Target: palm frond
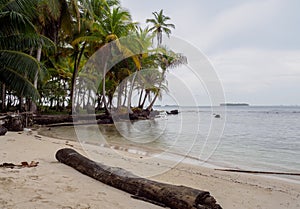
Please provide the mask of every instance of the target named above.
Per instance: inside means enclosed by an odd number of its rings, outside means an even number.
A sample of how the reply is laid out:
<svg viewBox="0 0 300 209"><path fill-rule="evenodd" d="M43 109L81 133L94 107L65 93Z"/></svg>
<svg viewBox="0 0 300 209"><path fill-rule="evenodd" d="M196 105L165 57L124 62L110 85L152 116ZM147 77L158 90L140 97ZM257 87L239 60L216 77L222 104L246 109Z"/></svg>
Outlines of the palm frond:
<svg viewBox="0 0 300 209"><path fill-rule="evenodd" d="M30 19L34 18L36 14L36 9L35 11L38 1L36 0L2 0L4 1L0 2L1 11L3 12L8 11L13 11L17 13L22 14L28 18Z"/></svg>
<svg viewBox="0 0 300 209"><path fill-rule="evenodd" d="M77 44L79 44L83 42L92 43L101 43L103 42L101 38L102 37L96 36L81 36L83 37L79 37L76 39L71 43L73 46Z"/></svg>
<svg viewBox="0 0 300 209"><path fill-rule="evenodd" d="M50 49L55 49L55 46L53 42L48 38L35 33L33 34L29 33L31 34L12 34L8 36L0 36L0 50L9 50L24 51L32 48L36 48L41 45L45 48Z"/></svg>
<svg viewBox="0 0 300 209"><path fill-rule="evenodd" d="M12 89L14 90L20 95L31 98L34 100L36 100L39 98L39 94L37 90L29 80L28 78L27 78L23 75L17 72L13 69L6 67L4 68L0 68L0 81L4 83Z"/></svg>
<svg viewBox="0 0 300 209"><path fill-rule="evenodd" d="M25 33L35 33L35 28L31 21L25 16L20 13L18 13L14 11L8 11L4 12L1 12L0 15L0 35L3 36L12 34Z"/></svg>
<svg viewBox="0 0 300 209"><path fill-rule="evenodd" d="M39 69L40 68L39 64L36 59L22 52L6 50L0 50L0 68L3 69L7 68L12 69L17 73L24 75L25 75L25 71L29 78L34 78L34 77L36 73Z"/></svg>

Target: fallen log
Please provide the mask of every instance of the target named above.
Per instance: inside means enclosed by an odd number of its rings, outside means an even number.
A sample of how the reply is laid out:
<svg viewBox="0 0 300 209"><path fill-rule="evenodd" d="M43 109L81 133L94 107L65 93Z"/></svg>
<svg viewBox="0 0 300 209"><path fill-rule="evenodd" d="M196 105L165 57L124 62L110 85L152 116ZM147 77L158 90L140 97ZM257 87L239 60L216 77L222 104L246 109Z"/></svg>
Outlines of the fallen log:
<svg viewBox="0 0 300 209"><path fill-rule="evenodd" d="M39 115L34 117L34 123L40 125L44 125L59 124L56 126L68 126L74 122L83 123L93 123L94 125L94 122L88 122L98 120L97 122L98 124L102 124L113 123L112 119L110 115L100 114L95 114L97 115L91 114L83 114L81 115Z"/></svg>
<svg viewBox="0 0 300 209"><path fill-rule="evenodd" d="M70 115L38 115L33 118L35 124L40 125L58 124L59 123L68 123L66 122L72 123L73 121L73 117Z"/></svg>
<svg viewBox="0 0 300 209"><path fill-rule="evenodd" d="M230 169L214 169L219 171L234 172L246 173L257 174L266 174L281 175L291 175L300 176L300 173L284 172L280 172L266 171L262 171L246 170Z"/></svg>
<svg viewBox="0 0 300 209"><path fill-rule="evenodd" d="M221 206L217 204L215 199L211 196L209 192L196 189L184 186L179 186L158 182L140 177L131 173L121 168L107 166L93 161L81 155L73 149L65 148L56 152L56 158L58 161L70 166L82 173L113 187L114 187L129 193L140 199L149 200L149 202L155 202L170 208L173 209L221 209Z"/></svg>

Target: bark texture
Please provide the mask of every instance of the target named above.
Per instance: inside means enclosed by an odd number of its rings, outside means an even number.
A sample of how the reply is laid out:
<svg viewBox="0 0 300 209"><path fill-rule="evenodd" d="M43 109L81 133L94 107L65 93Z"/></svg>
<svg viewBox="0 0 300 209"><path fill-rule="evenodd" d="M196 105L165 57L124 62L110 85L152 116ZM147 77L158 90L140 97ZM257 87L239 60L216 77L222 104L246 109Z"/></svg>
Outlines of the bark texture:
<svg viewBox="0 0 300 209"><path fill-rule="evenodd" d="M82 173L111 186L122 190L142 199L148 200L173 209L221 209L221 206L217 204L215 199L211 196L209 192L196 189L184 186L180 186L157 182L155 181L139 177L121 168L107 166L93 161L83 156L74 150L72 149L67 148L59 150L55 155L58 161L70 166Z"/></svg>

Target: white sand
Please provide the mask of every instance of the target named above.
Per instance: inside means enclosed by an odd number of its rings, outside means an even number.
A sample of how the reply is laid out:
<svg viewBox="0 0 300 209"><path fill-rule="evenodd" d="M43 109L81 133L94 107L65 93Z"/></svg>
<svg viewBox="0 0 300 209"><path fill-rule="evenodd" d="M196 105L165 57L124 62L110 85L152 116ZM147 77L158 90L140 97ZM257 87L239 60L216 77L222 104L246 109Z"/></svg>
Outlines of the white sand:
<svg viewBox="0 0 300 209"><path fill-rule="evenodd" d="M0 208L6 209L11 208L42 208L85 209L89 208L96 209L113 209L118 208L131 209L135 208L140 209L154 209L160 207L141 201L132 199L129 194L103 184L78 172L72 168L58 162L55 158L55 152L61 148L73 146L72 147L83 154L87 154L77 142L68 142L42 136L37 138L35 131L31 135L10 132L0 138L0 163L9 162L17 164L23 161L39 161L39 166L32 168L13 169L5 168L0 168ZM255 175L226 173L206 168L184 164L180 164L175 167L171 166L169 162L162 160L158 162L157 159L148 159L144 156L132 155L131 159L127 154L122 155L119 151L112 150L107 148L102 148L96 151L101 158L101 162L111 166L117 166L125 168L135 173L141 173L153 170L160 170L162 174L150 177L155 180L174 184L190 186L199 189L209 191L217 200L220 205L225 209L253 209L262 208L267 209L300 208L300 183L282 181L275 179L270 179ZM94 149L91 145L89 149Z"/></svg>

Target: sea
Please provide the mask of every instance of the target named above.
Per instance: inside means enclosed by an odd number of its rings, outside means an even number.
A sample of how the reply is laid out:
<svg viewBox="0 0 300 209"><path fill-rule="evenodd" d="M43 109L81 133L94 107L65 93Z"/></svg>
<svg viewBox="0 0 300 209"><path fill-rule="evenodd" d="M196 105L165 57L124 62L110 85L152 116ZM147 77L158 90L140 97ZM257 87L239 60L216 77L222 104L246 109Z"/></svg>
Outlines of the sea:
<svg viewBox="0 0 300 209"><path fill-rule="evenodd" d="M112 148L121 149L134 153L145 155L151 155L151 153L157 157L204 166L219 168L241 169L245 170L275 172L300 173L300 106L229 106L207 107L192 107L160 106L155 108L159 113L154 119L146 120L139 120L134 122L122 121L115 122L113 125L94 125L70 127L57 127L51 128L51 132L56 137L68 140L76 139L83 144L90 143L100 146L111 145ZM289 176L281 175L280 178L292 179L300 182L300 176ZM166 113L176 109L180 112L174 115Z"/></svg>

